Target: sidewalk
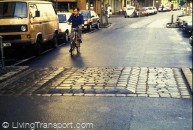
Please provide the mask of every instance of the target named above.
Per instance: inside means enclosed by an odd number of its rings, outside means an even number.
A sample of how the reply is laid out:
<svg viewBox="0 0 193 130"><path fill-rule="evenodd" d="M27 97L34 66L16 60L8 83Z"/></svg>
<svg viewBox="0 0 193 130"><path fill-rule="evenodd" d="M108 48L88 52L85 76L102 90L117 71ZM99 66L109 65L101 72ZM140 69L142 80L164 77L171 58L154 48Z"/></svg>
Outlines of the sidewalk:
<svg viewBox="0 0 193 130"><path fill-rule="evenodd" d="M136 67L112 67L104 68L106 67L84 68L36 68L20 67L20 69L15 72L11 72L1 77L0 84L0 95L19 95L52 96L117 96L152 97L182 98L192 98L192 80L192 74L189 68L158 68Z"/></svg>

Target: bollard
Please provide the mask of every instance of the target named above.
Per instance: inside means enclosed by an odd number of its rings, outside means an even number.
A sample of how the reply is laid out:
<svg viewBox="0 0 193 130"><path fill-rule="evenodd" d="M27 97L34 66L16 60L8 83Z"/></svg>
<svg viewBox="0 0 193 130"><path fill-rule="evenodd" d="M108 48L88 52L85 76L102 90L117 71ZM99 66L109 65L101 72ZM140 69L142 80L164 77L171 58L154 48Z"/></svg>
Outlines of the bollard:
<svg viewBox="0 0 193 130"><path fill-rule="evenodd" d="M173 23L173 15L172 13L171 19L171 23Z"/></svg>
<svg viewBox="0 0 193 130"><path fill-rule="evenodd" d="M1 49L0 47L1 51L1 58L2 68L4 69L5 66L4 61L4 54L3 47L2 38L4 37L0 36L0 45Z"/></svg>

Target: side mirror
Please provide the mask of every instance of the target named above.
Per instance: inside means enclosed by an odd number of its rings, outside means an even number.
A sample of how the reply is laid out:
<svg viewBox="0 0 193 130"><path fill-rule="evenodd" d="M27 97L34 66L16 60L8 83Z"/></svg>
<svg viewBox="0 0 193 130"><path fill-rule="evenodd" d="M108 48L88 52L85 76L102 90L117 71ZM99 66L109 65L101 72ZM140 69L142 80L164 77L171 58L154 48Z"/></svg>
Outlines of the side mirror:
<svg viewBox="0 0 193 130"><path fill-rule="evenodd" d="M92 19L94 16L91 16Z"/></svg>
<svg viewBox="0 0 193 130"><path fill-rule="evenodd" d="M38 11L35 11L35 17L40 17L40 11L36 10Z"/></svg>

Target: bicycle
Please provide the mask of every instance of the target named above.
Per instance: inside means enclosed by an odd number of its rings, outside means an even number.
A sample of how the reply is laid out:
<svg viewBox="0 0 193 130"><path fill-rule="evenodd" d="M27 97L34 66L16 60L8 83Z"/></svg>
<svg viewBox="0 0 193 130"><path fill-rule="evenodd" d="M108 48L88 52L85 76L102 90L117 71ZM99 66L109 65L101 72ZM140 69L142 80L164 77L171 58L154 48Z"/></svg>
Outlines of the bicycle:
<svg viewBox="0 0 193 130"><path fill-rule="evenodd" d="M75 48L77 50L77 54L81 53L80 52L80 43L78 35L78 27L76 28L72 28L74 31L74 35L71 45L71 47L70 52L72 56L75 52Z"/></svg>

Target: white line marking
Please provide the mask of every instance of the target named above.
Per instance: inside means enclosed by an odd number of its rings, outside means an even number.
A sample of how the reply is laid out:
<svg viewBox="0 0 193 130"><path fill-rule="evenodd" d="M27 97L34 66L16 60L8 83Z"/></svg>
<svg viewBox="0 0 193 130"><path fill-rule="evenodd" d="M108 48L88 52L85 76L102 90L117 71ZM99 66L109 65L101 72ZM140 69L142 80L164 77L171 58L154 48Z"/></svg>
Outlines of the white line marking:
<svg viewBox="0 0 193 130"><path fill-rule="evenodd" d="M16 66L23 63L28 61L36 57L37 56L32 56L32 57L25 59L22 60L17 62L18 63L13 64L13 66Z"/></svg>

